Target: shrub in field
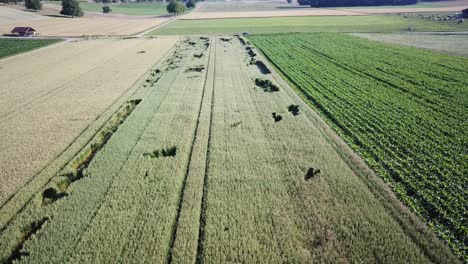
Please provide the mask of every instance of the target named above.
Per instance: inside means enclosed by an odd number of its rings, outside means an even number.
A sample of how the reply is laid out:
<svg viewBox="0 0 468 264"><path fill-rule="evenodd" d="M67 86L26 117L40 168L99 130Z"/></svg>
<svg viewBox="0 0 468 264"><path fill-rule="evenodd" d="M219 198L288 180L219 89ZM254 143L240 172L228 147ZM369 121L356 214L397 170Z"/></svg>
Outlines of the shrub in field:
<svg viewBox="0 0 468 264"><path fill-rule="evenodd" d="M84 15L84 14L80 6L79 7L79 2L76 0L62 0L62 9L60 13L60 14L75 17L79 17Z"/></svg>
<svg viewBox="0 0 468 264"><path fill-rule="evenodd" d="M108 6L104 6L102 7L103 13L110 13L112 11L110 7Z"/></svg>

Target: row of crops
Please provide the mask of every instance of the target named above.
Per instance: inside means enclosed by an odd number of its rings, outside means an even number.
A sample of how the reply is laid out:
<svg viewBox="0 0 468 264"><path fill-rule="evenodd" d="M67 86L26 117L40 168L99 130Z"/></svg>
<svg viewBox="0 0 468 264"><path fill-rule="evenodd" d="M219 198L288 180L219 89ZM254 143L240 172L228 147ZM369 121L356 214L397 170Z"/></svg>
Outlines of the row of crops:
<svg viewBox="0 0 468 264"><path fill-rule="evenodd" d="M343 139L381 176L387 181L401 200L412 209L450 245L456 254L464 260L468 260L467 243L468 232L467 217L468 192L466 179L468 163L467 155L468 103L468 59L411 48L391 46L341 34L297 34L253 35L250 39L273 63L287 79L328 122Z"/></svg>

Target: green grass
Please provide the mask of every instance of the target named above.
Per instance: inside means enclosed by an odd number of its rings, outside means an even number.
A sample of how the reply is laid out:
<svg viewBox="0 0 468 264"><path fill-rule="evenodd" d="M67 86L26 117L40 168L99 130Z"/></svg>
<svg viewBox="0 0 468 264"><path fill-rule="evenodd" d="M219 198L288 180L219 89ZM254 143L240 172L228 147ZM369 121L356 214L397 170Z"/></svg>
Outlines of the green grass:
<svg viewBox="0 0 468 264"><path fill-rule="evenodd" d="M121 4L107 4L105 5L109 5L112 11L111 13L119 14L132 15L168 15L166 8L166 4L158 4L136 3L123 3ZM97 12L102 13L102 8L104 4L96 3L80 2L80 7L86 12Z"/></svg>
<svg viewBox="0 0 468 264"><path fill-rule="evenodd" d="M464 26L431 22L418 19L410 19L395 15L371 15L369 16L336 16L314 17L293 17L271 18L252 18L230 19L181 20L178 20L147 34L149 35L167 35L190 34L230 34L242 32L257 33L301 32L394 32L407 31L408 25L412 24L417 31L441 31L464 30Z"/></svg>
<svg viewBox="0 0 468 264"><path fill-rule="evenodd" d="M25 52L42 47L55 43L59 42L61 40L53 39L33 39L35 40L29 39L0 39L0 59L5 57L14 55L20 53Z"/></svg>
<svg viewBox="0 0 468 264"><path fill-rule="evenodd" d="M461 186L466 186L467 157L466 153L468 108L468 59L413 48L399 47L340 34L295 34L257 35L250 38L253 43L266 54L290 82L348 143L381 176L387 181L401 200L412 209L451 246L458 256L466 261L468 257L466 239L468 232L466 209L468 190Z"/></svg>

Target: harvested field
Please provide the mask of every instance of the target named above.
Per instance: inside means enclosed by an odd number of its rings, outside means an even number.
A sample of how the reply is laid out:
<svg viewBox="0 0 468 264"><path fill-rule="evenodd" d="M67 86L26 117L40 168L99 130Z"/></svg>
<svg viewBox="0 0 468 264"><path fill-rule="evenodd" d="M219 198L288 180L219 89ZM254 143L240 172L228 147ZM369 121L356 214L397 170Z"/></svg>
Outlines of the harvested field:
<svg viewBox="0 0 468 264"><path fill-rule="evenodd" d="M451 252L395 198L379 178L370 171L275 72L265 73L251 63L245 45L235 38L191 38L179 42L163 61L154 66L136 93L123 103L95 137L86 143L79 154L63 163L62 169L54 173L41 175L43 184L30 184L0 209L0 260L11 262L84 263L128 262L166 263L283 263L385 262L392 263L458 262ZM273 92L264 92L262 86L279 87ZM152 54L142 53L150 59Z"/></svg>
<svg viewBox="0 0 468 264"><path fill-rule="evenodd" d="M380 41L388 43L421 48L433 50L447 53L455 55L468 56L468 35L442 35L420 34L389 34L367 33L356 33L351 35L353 35L373 40Z"/></svg>
<svg viewBox="0 0 468 264"><path fill-rule="evenodd" d="M1 11L14 18L13 22L6 21L0 24L0 34L9 34L12 29L20 23L34 28L40 36L73 36L77 37L81 36L98 35L126 35L139 33L163 23L171 18L163 17L152 18L146 17L142 18L125 16L117 17L85 17L77 18L55 17L41 17L41 19L24 19L22 14L29 12L15 10L10 8L0 7Z"/></svg>
<svg viewBox="0 0 468 264"><path fill-rule="evenodd" d="M177 38L164 37L152 40L100 40L69 42L60 44L1 60L0 91L0 150L0 182L0 205L39 171L59 154L89 125L105 110L118 99L128 93L133 84L175 43ZM146 53L136 54L143 49Z"/></svg>

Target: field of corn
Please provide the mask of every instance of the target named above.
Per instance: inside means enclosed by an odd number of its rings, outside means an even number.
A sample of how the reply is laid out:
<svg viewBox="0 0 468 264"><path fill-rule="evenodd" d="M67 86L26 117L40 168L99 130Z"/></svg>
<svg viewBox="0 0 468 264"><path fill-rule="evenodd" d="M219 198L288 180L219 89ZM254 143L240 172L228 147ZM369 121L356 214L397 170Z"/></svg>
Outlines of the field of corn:
<svg viewBox="0 0 468 264"><path fill-rule="evenodd" d="M0 263L292 263L448 263L459 263L458 259L442 241L396 198L384 182L367 167L364 161L349 148L275 71L248 40L237 36L223 37L198 37L182 38L136 85L135 92L111 114L107 116L98 131L74 155L58 158L68 161L59 169L47 168L0 206ZM261 48L264 40L259 36L252 38Z"/></svg>
<svg viewBox="0 0 468 264"><path fill-rule="evenodd" d="M468 127L468 59L412 48L396 47L345 35L344 34L292 34L256 35L249 38L268 58L288 81L302 96L370 167L390 185L397 196L430 226L441 238L447 242L461 259L468 261L468 202L467 175L468 161L467 157Z"/></svg>

